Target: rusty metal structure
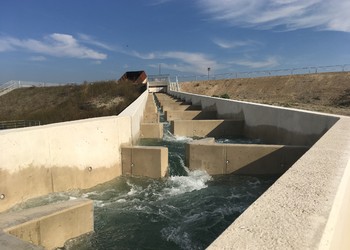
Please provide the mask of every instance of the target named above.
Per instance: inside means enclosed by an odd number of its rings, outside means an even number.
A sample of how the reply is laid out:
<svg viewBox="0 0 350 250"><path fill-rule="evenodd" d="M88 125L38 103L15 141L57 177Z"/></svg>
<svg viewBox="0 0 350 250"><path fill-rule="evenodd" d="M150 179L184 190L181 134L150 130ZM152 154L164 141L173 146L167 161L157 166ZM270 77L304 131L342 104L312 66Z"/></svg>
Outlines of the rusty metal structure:
<svg viewBox="0 0 350 250"><path fill-rule="evenodd" d="M141 83L146 84L147 82L147 73L146 75L145 71L126 71L118 81L130 81L134 83Z"/></svg>

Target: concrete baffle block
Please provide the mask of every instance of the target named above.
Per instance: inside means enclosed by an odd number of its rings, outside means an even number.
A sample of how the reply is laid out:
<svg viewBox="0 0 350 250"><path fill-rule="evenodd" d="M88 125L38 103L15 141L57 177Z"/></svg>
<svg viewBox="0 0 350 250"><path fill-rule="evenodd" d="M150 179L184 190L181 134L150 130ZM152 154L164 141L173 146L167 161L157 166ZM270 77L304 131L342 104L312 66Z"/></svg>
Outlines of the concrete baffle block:
<svg viewBox="0 0 350 250"><path fill-rule="evenodd" d="M244 124L244 120L175 120L171 122L171 130L172 134L177 136L200 137L208 137L235 136L239 136L243 135Z"/></svg>
<svg viewBox="0 0 350 250"><path fill-rule="evenodd" d="M226 144L208 143L204 141L202 142L191 142L186 144L186 164L191 170L198 169L206 170L210 175L225 174L229 174L233 173L237 174L260 175L281 175L299 159L308 149L308 147L302 146L274 145L264 145L250 144L246 145L238 144Z"/></svg>
<svg viewBox="0 0 350 250"><path fill-rule="evenodd" d="M93 231L94 229L93 204L92 200L82 199L76 199L48 205L37 207L16 212L4 213L0 216L0 234L4 233L0 239L0 246L5 246L10 245L14 246L19 245L12 236L16 236L20 242L20 240L49 249L53 249L59 247L63 247L65 242L68 240ZM29 250L33 248L25 248Z"/></svg>
<svg viewBox="0 0 350 250"><path fill-rule="evenodd" d="M143 122L146 123L159 123L159 113L150 113L144 112Z"/></svg>
<svg viewBox="0 0 350 250"><path fill-rule="evenodd" d="M201 110L201 107L199 106L183 104L174 103L164 104L162 103L161 109L165 112L166 111L177 111L194 110Z"/></svg>
<svg viewBox="0 0 350 250"><path fill-rule="evenodd" d="M216 119L217 117L217 112L215 111L200 111L196 110L180 111L176 111L168 110L164 112L165 118L167 121L176 120L197 120L212 119Z"/></svg>
<svg viewBox="0 0 350 250"><path fill-rule="evenodd" d="M154 178L161 178L166 176L168 169L168 148L164 147L138 146L126 146L121 148L122 160L123 175L127 175L144 176Z"/></svg>
<svg viewBox="0 0 350 250"><path fill-rule="evenodd" d="M159 139L163 138L163 123L141 123L140 126L140 138L150 138Z"/></svg>

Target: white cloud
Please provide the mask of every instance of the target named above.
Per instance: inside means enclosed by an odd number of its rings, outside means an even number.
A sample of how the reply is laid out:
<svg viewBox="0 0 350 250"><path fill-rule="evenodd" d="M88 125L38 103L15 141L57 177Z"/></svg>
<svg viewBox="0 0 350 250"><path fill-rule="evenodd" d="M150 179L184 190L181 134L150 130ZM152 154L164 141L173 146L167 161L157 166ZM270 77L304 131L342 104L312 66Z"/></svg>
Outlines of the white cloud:
<svg viewBox="0 0 350 250"><path fill-rule="evenodd" d="M91 64L98 65L102 64L102 61L98 60L96 61L92 61Z"/></svg>
<svg viewBox="0 0 350 250"><path fill-rule="evenodd" d="M150 3L148 4L153 5L160 5L171 1L173 0L152 0L148 2Z"/></svg>
<svg viewBox="0 0 350 250"><path fill-rule="evenodd" d="M239 60L233 61L230 63L243 66L251 68L271 68L279 65L279 63L276 57L269 57L265 60L259 61L245 59L243 60Z"/></svg>
<svg viewBox="0 0 350 250"><path fill-rule="evenodd" d="M212 41L218 46L224 49L230 49L239 47L252 46L250 45L259 44L256 42L251 40L239 41L230 41L222 39L217 38Z"/></svg>
<svg viewBox="0 0 350 250"><path fill-rule="evenodd" d="M131 54L131 55L141 59L150 60L150 59L154 59L156 58L156 54L154 53L152 53L142 54L136 51L132 51Z"/></svg>
<svg viewBox="0 0 350 250"><path fill-rule="evenodd" d="M42 56L33 56L29 58L29 60L34 61L45 61L48 59L46 57Z"/></svg>
<svg viewBox="0 0 350 250"><path fill-rule="evenodd" d="M213 69L219 69L223 67L214 60L209 58L208 56L202 53L186 52L180 51L158 52L154 52L146 54L141 54L135 51L131 54L139 58L144 59L172 60L175 62L173 63L162 62L162 67L165 68L178 71L180 72L197 73L201 74L206 72L208 67L210 67Z"/></svg>
<svg viewBox="0 0 350 250"><path fill-rule="evenodd" d="M14 50L14 49L10 42L8 38L5 38L1 39L0 37L0 52L2 52Z"/></svg>
<svg viewBox="0 0 350 250"><path fill-rule="evenodd" d="M84 34L80 33L79 35L78 33L79 40L80 42L96 46L107 50L114 51L116 49L111 46L96 40L96 39L91 36Z"/></svg>
<svg viewBox="0 0 350 250"><path fill-rule="evenodd" d="M305 28L314 28L322 30L328 30L350 32L350 17L349 13L350 7L350 0L334 0L330 1L322 0L237 0L197 0L198 4L203 11L211 15L213 19L227 22L234 26L253 27L263 29L281 28L285 30L293 30Z"/></svg>
<svg viewBox="0 0 350 250"><path fill-rule="evenodd" d="M166 52L161 55L165 58L176 59L186 64L196 68L199 71L206 70L208 66L213 67L219 66L218 65L218 63L214 60L211 59L206 55L202 53L185 52L179 51L175 51L171 52Z"/></svg>
<svg viewBox="0 0 350 250"><path fill-rule="evenodd" d="M107 55L86 47L80 44L72 35L55 33L45 37L43 40L27 39L20 39L9 37L0 37L0 52L22 49L29 51L52 56L61 57L81 58L85 58L99 60L103 60L107 58Z"/></svg>

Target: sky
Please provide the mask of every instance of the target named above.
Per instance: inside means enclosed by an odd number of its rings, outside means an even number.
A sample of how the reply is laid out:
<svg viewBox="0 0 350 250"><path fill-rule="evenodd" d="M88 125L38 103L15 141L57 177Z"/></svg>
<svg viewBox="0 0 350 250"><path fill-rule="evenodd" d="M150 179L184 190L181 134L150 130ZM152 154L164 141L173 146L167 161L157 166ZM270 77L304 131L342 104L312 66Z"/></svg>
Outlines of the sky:
<svg viewBox="0 0 350 250"><path fill-rule="evenodd" d="M12 80L33 81L58 83L92 81L118 79L125 71L145 70L147 74L168 74L176 76L206 75L210 67L210 75L247 71L254 71L317 66L350 64L350 0L345 0L0 0L0 84Z"/></svg>

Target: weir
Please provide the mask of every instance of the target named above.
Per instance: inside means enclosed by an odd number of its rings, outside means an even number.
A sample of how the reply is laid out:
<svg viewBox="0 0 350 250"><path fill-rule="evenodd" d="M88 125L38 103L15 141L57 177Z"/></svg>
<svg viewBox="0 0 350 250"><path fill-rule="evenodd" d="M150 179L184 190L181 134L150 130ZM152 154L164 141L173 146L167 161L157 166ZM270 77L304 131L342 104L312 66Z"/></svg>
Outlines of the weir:
<svg viewBox="0 0 350 250"><path fill-rule="evenodd" d="M24 208L41 206L52 202L73 200L80 197L93 199L95 210L95 233L69 242L67 246L79 249L109 249L117 245L123 248L167 248L171 249L188 248L231 249L282 248L341 249L349 244L347 238L340 236L350 227L350 217L347 213L349 206L349 195L350 123L349 118L339 116L222 99L174 91L166 87L170 95L156 94L157 99L170 123L163 123L156 111L153 96L146 92L120 115L115 117L101 118L30 128L0 132L1 172L0 195L0 212L10 208L13 213ZM28 149L33 147L26 142L28 138L39 138L39 143L35 144L36 153ZM0 239L13 239L2 226ZM15 183L26 183L31 193L25 192ZM148 172L153 165L149 162L159 161L155 172ZM57 222L49 223L50 227L60 227ZM138 158L139 151L145 154L147 158ZM30 230L37 230L39 224L34 223ZM158 179L166 174L164 169L169 165L166 178ZM77 236L69 233L64 240ZM30 199L45 194L50 195L37 199ZM30 202L12 206L26 200ZM94 230L88 227L85 232ZM73 189L81 191L68 192ZM147 178L142 175L156 178Z"/></svg>

